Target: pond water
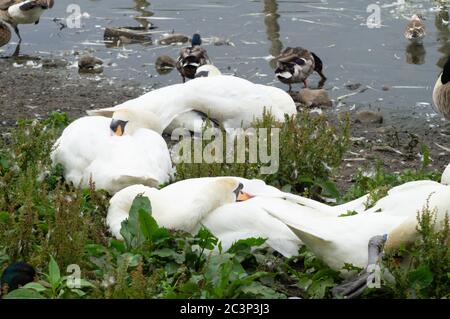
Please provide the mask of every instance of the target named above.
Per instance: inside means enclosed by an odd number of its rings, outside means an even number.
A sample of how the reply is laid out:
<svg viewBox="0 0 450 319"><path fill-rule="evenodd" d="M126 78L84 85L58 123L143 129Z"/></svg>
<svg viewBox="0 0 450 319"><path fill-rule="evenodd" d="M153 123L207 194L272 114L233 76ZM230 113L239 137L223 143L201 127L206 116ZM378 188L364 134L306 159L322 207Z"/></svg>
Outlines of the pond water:
<svg viewBox="0 0 450 319"><path fill-rule="evenodd" d="M380 8L381 28L369 28L366 23L370 14L367 10L373 1L335 0L331 1L221 0L210 1L204 0L179 1L171 0L156 0L149 2L145 0L57 0L54 8L44 14L39 25L20 26L24 41L21 48L21 54L45 56L64 56L71 61L75 61L74 51L90 51L108 63L103 76L111 80L130 80L148 88L181 82L176 70L167 75L158 75L153 64L158 55L166 54L176 58L181 46L164 46L152 44L131 44L112 48L105 45L103 35L105 27L152 25L153 40L159 39L162 34L174 31L190 35L199 31L205 39L216 37L227 39L235 45L205 45L214 63L225 73L235 74L255 82L287 88L274 78L273 67L269 57L276 56L286 46L303 46L310 49L323 59L328 80L325 86L333 99L351 93L345 86L351 83L360 83L370 87L367 91L346 98L347 107L353 103L363 103L408 118L411 114L411 109L433 117L431 93L437 76L450 50L447 1L408 1L404 4L381 1L375 3ZM426 19L427 34L422 47L413 48L403 36L406 18L419 11ZM65 19L68 15L67 6L77 2L82 11L81 28L61 28L54 18ZM0 49L0 55L7 55L14 51L16 37L10 44ZM317 84L319 77L315 75L310 81L313 86Z"/></svg>

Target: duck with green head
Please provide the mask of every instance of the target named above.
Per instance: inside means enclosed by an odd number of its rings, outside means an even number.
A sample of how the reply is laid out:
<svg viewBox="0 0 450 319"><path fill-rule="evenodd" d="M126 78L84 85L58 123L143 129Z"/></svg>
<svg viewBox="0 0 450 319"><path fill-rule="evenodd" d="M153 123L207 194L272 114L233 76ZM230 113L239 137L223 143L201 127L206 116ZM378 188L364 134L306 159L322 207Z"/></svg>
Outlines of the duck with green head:
<svg viewBox="0 0 450 319"><path fill-rule="evenodd" d="M191 42L191 47L186 47L181 49L179 57L177 61L176 66L183 79L183 83L185 82L186 78L190 79L194 79L198 67L207 64L211 64L210 60L205 49L201 47L202 42L200 34L197 33L193 35Z"/></svg>
<svg viewBox="0 0 450 319"><path fill-rule="evenodd" d="M0 280L0 294L5 291L9 292L17 289L33 281L36 275L35 269L30 265L24 262L14 262L7 267L2 274Z"/></svg>

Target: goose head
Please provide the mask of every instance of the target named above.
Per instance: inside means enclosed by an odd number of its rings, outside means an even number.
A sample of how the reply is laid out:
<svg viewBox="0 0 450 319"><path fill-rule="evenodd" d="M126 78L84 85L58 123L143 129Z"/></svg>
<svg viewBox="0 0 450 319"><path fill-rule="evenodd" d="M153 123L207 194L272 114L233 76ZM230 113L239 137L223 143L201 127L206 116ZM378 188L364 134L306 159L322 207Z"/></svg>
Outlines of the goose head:
<svg viewBox="0 0 450 319"><path fill-rule="evenodd" d="M196 78L201 77L205 77L218 76L222 75L221 71L218 68L211 64L205 64L207 65L203 65L197 68L195 76Z"/></svg>
<svg viewBox="0 0 450 319"><path fill-rule="evenodd" d="M441 85L444 85L450 82L450 57L449 55L445 64L441 75L439 81Z"/></svg>
<svg viewBox="0 0 450 319"><path fill-rule="evenodd" d="M160 122L158 117L153 113L148 111L129 109L123 108L125 109L120 109L114 112L112 118L110 125L110 128L114 134L118 136L127 135L133 135L137 130L142 129L149 129L161 134L163 130Z"/></svg>
<svg viewBox="0 0 450 319"><path fill-rule="evenodd" d="M25 285L30 282L34 281L34 277L36 276L36 272L32 266L26 263L22 262L14 262L5 269L0 279L0 288L7 286L8 292L19 288L20 287ZM0 295L2 290L0 289Z"/></svg>

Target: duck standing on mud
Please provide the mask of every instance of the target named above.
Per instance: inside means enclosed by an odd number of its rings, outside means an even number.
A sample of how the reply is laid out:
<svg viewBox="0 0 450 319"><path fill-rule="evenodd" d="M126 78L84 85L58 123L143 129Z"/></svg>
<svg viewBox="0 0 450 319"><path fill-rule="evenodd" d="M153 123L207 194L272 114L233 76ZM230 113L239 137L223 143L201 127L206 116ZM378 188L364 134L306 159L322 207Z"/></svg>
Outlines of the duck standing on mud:
<svg viewBox="0 0 450 319"><path fill-rule="evenodd" d="M294 48L288 47L276 58L277 66L275 73L276 77L283 83L289 85L289 92L291 92L293 82L294 83L303 83L306 89L308 87L307 78L315 71L322 77L318 87L322 87L327 78L325 76L322 71L323 67L323 64L320 58L315 54L301 47L296 47Z"/></svg>
<svg viewBox="0 0 450 319"><path fill-rule="evenodd" d="M1 20L11 25L14 29L16 33L19 38L20 43L22 39L18 27L19 24L38 24L41 16L45 10L52 8L54 4L54 0L0 0L0 20Z"/></svg>
<svg viewBox="0 0 450 319"><path fill-rule="evenodd" d="M201 47L202 40L200 35L196 33L193 36L191 42L191 47L188 47L181 49L179 57L177 61L176 66L181 75L183 79L183 83L185 82L186 78L190 79L194 79L198 67L207 64L211 64L210 60L205 49Z"/></svg>

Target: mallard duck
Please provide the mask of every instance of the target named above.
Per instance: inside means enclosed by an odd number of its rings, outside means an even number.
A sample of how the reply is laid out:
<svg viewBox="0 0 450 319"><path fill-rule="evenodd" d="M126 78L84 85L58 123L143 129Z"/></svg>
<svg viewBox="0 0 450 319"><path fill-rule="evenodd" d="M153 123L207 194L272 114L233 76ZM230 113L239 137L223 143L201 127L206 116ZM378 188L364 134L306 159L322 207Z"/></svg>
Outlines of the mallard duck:
<svg viewBox="0 0 450 319"><path fill-rule="evenodd" d="M0 47L4 46L4 45L8 44L11 38L11 32L8 26L7 25L0 21Z"/></svg>
<svg viewBox="0 0 450 319"><path fill-rule="evenodd" d="M308 87L307 79L315 70L321 77L321 81L319 85L321 87L326 80L326 78L322 71L323 69L323 64L320 58L315 54L301 47L296 47L294 48L288 47L276 58L277 66L275 73L276 77L283 83L289 85L289 92L291 92L292 87L290 86L294 83L298 83L303 82L305 88Z"/></svg>
<svg viewBox="0 0 450 319"><path fill-rule="evenodd" d="M0 296L7 285L7 292L15 290L33 281L36 275L35 269L30 265L24 262L14 262L7 267L2 274L0 280Z"/></svg>
<svg viewBox="0 0 450 319"><path fill-rule="evenodd" d="M450 56L449 56L443 70L439 76L435 84L433 92L433 101L437 108L440 113L448 120L450 120L450 60Z"/></svg>
<svg viewBox="0 0 450 319"><path fill-rule="evenodd" d="M122 109L113 113L112 119L100 116L80 118L70 124L63 132L60 138L56 141L51 154L53 165L60 164L64 167L64 176L66 180L84 188L89 187L90 180L95 183L96 188L105 190L112 194L125 187L138 183L150 186L156 186L170 181L173 172L172 163L167 145L161 135L162 131L157 117L148 111L141 111Z"/></svg>
<svg viewBox="0 0 450 319"><path fill-rule="evenodd" d="M89 115L111 116L113 112L124 107L143 111L148 110L160 116L162 128L168 133L172 133L170 125L174 119L185 112L194 111L207 115L212 119L221 124L226 128L249 128L256 118L261 118L265 109L271 112L275 119L279 121L285 121L285 114L292 115L297 113L295 104L291 96L283 90L274 87L256 84L244 79L227 75L203 77L196 78L183 84L177 84L151 91L135 99L127 101L114 107L87 111ZM193 132L199 132L198 122L190 121L181 126Z"/></svg>
<svg viewBox="0 0 450 319"><path fill-rule="evenodd" d="M205 49L201 47L202 40L199 34L194 34L191 41L191 47L186 47L181 50L177 61L176 66L181 75L183 79L183 84L186 80L186 78L191 79L195 78L196 71L198 67L207 64L211 64L210 60Z"/></svg>
<svg viewBox="0 0 450 319"><path fill-rule="evenodd" d="M405 38L412 41L419 41L421 40L425 37L426 33L426 29L423 20L422 16L417 14L414 14L411 18L406 27L404 33Z"/></svg>
<svg viewBox="0 0 450 319"><path fill-rule="evenodd" d="M11 25L14 29L19 39L20 43L22 39L18 27L19 24L38 24L40 17L45 10L52 8L54 4L54 0L0 0L0 20L1 20Z"/></svg>

